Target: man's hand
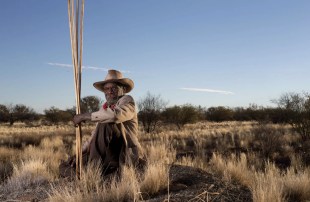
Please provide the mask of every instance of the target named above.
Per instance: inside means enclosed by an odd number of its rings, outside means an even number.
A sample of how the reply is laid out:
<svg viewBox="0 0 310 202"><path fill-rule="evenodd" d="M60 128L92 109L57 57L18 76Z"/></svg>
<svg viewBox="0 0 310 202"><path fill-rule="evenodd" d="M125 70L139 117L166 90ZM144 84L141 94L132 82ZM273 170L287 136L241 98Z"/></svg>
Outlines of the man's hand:
<svg viewBox="0 0 310 202"><path fill-rule="evenodd" d="M76 126L80 123L84 121L84 122L90 120L91 120L91 113L87 113L83 114L78 114L74 116L73 121L75 126Z"/></svg>

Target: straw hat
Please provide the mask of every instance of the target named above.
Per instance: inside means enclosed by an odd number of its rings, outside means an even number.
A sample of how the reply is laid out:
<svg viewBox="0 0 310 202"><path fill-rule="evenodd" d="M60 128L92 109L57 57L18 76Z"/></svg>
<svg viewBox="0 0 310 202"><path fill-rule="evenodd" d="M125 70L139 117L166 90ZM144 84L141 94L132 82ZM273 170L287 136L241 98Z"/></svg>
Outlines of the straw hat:
<svg viewBox="0 0 310 202"><path fill-rule="evenodd" d="M113 83L118 83L126 87L124 93L128 93L129 92L133 89L134 85L134 83L131 79L127 78L123 78L123 77L122 73L116 70L109 70L107 76L106 76L104 81L95 82L93 85L95 88L103 92L104 92L103 88L106 83L115 82Z"/></svg>

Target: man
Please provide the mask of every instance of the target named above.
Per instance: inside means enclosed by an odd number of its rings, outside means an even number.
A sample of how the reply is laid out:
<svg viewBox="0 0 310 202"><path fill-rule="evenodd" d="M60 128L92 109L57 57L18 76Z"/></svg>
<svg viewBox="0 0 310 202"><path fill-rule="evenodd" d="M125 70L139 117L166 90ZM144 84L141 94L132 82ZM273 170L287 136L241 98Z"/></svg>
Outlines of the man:
<svg viewBox="0 0 310 202"><path fill-rule="evenodd" d="M134 99L129 95L124 95L133 89L134 85L133 81L128 78L123 78L122 73L116 70L109 70L107 75L104 81L100 81L93 84L95 88L101 91L105 94L106 101L99 111L91 113L79 114L73 117L73 121L75 125L85 121L96 121L97 123L95 130L92 133L90 140L83 145L83 154L87 153L87 162L91 161L100 162L103 169L103 176L120 170L125 165L129 165L141 168L145 165L145 159L140 144L137 139L138 129L138 122L136 109ZM83 161L85 164L85 155L83 155Z"/></svg>

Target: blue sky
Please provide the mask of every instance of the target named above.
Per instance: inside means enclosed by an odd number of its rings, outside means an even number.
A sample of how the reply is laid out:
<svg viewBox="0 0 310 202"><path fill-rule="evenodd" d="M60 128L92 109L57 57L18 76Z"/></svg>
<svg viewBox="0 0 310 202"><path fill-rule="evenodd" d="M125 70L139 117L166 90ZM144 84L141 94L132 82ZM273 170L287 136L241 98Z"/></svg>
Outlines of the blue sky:
<svg viewBox="0 0 310 202"><path fill-rule="evenodd" d="M264 106L274 106L269 100L277 98L284 92L310 92L310 25L310 1L306 0L293 1L281 0L266 1L224 0L165 0L147 1L143 0L119 1L103 1L85 1L83 64L85 68L82 75L82 96L94 95L104 98L103 94L95 89L92 84L105 78L106 70L111 68L123 71L124 76L134 80L135 88L130 94L137 100L145 96L148 91L155 95L159 95L171 105L179 105L189 103L205 107L218 106L236 107L247 106L252 103ZM0 104L24 104L33 108L38 112L53 106L63 109L72 107L75 103L73 72L68 65L72 64L68 17L66 0L1 0L0 12Z"/></svg>

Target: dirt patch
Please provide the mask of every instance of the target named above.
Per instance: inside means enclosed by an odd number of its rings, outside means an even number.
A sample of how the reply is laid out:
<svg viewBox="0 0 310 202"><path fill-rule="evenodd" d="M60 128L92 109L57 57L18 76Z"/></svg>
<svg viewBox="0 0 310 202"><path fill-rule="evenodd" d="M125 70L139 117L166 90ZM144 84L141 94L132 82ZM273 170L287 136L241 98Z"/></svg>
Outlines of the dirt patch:
<svg viewBox="0 0 310 202"><path fill-rule="evenodd" d="M248 201L246 202L252 201L252 197L251 193L249 189L235 182L227 184L217 177L207 172L197 168L186 166L176 165L172 165L170 169L170 176L169 197L170 201ZM163 190L156 195L150 197L147 201L153 202L162 201L167 201L168 197L167 190Z"/></svg>

